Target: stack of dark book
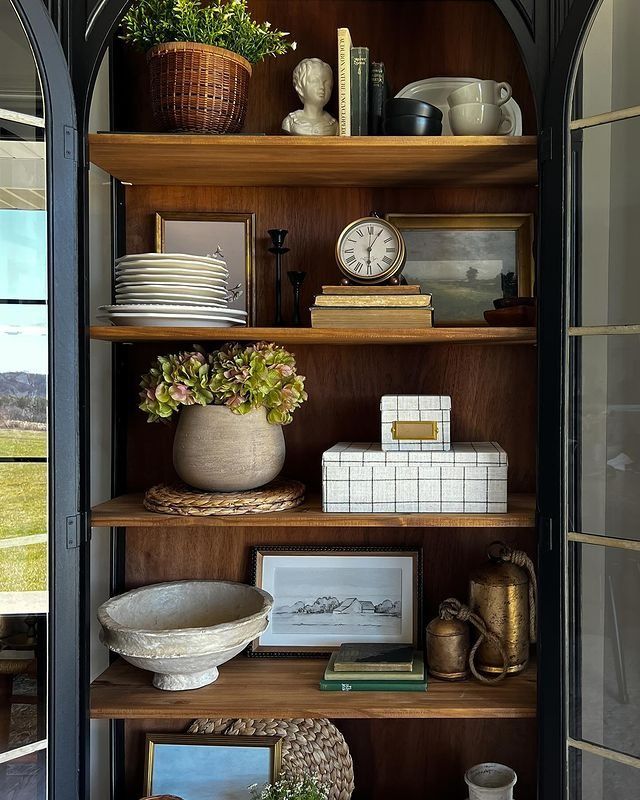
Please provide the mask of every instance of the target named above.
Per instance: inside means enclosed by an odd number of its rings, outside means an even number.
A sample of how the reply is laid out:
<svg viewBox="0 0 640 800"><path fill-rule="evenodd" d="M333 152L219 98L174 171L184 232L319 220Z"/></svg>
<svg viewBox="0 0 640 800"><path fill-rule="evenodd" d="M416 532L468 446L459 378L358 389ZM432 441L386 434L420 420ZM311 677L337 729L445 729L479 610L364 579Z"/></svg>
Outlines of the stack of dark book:
<svg viewBox="0 0 640 800"><path fill-rule="evenodd" d="M315 297L315 304L311 309L311 326L318 328L395 328L399 327L418 328L433 327L433 311L430 294L422 294L419 285L341 286L323 286L323 293Z"/></svg>
<svg viewBox="0 0 640 800"><path fill-rule="evenodd" d="M421 652L414 650L412 645L355 643L351 644L344 643L331 657L320 684L321 691L400 691L423 692L427 689L423 656Z"/></svg>

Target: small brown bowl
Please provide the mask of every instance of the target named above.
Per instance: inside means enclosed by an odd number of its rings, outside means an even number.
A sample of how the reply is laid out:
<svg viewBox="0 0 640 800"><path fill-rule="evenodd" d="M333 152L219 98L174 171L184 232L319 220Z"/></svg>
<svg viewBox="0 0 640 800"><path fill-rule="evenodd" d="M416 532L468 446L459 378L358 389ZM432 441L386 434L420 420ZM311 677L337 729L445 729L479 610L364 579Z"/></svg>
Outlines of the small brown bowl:
<svg viewBox="0 0 640 800"><path fill-rule="evenodd" d="M494 307L498 309L515 306L530 306L535 305L535 298L531 297L511 297L507 298L499 298L493 301Z"/></svg>
<svg viewBox="0 0 640 800"><path fill-rule="evenodd" d="M492 310L488 310L484 312L484 317L486 321L490 326L501 327L532 327L536 325L536 307L532 305L521 306L512 306L504 308Z"/></svg>

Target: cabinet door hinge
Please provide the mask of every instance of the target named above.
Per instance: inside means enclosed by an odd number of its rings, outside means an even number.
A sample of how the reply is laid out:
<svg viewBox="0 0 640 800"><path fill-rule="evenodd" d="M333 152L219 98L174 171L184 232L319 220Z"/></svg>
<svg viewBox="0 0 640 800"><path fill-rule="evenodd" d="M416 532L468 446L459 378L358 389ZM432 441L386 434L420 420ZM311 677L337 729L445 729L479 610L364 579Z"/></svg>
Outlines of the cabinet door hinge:
<svg viewBox="0 0 640 800"><path fill-rule="evenodd" d="M553 156L553 132L551 128L546 128L541 131L540 138L540 159L541 163L552 160Z"/></svg>
<svg viewBox="0 0 640 800"><path fill-rule="evenodd" d="M77 132L75 128L66 124L64 127L64 157L77 162Z"/></svg>
<svg viewBox="0 0 640 800"><path fill-rule="evenodd" d="M81 542L81 535L82 527L80 514L66 517L66 545L67 549L75 549L79 547Z"/></svg>

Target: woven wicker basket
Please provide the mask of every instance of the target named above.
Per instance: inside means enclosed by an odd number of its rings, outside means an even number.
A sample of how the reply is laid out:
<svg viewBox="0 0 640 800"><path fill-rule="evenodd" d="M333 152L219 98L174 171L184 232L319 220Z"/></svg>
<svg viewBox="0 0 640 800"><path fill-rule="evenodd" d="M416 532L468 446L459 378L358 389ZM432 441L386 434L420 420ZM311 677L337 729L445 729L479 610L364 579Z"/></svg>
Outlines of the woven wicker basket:
<svg viewBox="0 0 640 800"><path fill-rule="evenodd" d="M252 70L250 63L239 55L220 47L190 42L169 42L151 48L147 54L150 73L152 106L155 118L165 130L225 134L241 131L245 120L248 96L248 85Z"/></svg>

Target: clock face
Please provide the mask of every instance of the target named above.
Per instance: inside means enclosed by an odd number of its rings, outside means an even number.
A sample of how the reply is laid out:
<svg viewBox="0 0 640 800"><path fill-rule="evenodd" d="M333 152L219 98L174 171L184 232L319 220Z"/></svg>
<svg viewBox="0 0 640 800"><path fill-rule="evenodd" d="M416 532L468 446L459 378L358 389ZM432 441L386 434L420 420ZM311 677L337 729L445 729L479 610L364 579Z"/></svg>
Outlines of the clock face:
<svg viewBox="0 0 640 800"><path fill-rule="evenodd" d="M398 230L385 220L373 217L355 221L345 228L338 240L336 254L339 267L348 278L358 283L375 283L382 282L398 274L404 265L405 255L404 242Z"/></svg>

